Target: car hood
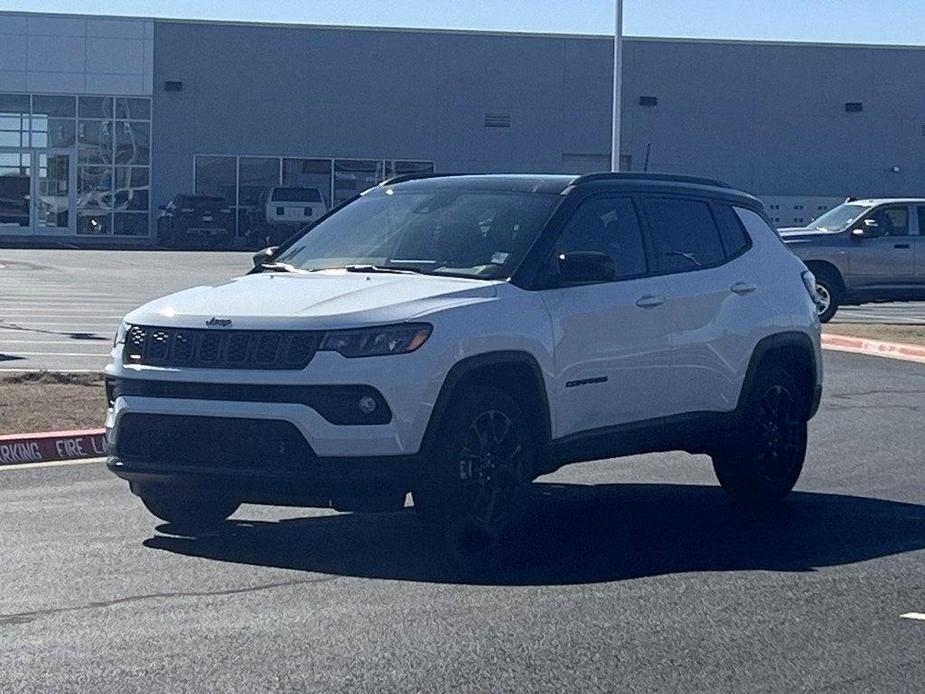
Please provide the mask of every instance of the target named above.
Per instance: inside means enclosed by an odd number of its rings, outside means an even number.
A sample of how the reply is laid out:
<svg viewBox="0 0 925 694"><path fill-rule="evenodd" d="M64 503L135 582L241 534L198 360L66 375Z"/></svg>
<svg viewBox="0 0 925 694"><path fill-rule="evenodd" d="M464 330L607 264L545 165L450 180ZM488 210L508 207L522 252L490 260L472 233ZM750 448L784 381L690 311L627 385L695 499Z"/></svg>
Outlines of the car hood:
<svg viewBox="0 0 925 694"><path fill-rule="evenodd" d="M336 270L306 274L284 273L267 273L245 276L217 286L202 286L179 292L151 302L128 314L125 320L132 324L172 327L203 328L214 318L219 326L237 329L333 329L404 321L419 318L435 311L469 303L493 300L497 294L497 282L472 279L415 275L350 273Z"/></svg>
<svg viewBox="0 0 925 694"><path fill-rule="evenodd" d="M822 231L807 227L801 228L783 228L778 230L781 237L786 243L799 242L805 242L833 237L833 232Z"/></svg>

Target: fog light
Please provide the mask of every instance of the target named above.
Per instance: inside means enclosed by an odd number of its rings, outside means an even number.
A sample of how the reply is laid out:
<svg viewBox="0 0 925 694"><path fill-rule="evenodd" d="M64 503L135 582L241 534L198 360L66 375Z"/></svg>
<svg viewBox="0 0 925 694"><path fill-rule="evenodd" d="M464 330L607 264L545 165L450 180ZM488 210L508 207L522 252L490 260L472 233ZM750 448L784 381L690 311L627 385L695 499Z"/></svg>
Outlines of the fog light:
<svg viewBox="0 0 925 694"><path fill-rule="evenodd" d="M377 410L378 405L375 399L370 396L364 396L359 401L359 408L362 413L366 415L371 415Z"/></svg>

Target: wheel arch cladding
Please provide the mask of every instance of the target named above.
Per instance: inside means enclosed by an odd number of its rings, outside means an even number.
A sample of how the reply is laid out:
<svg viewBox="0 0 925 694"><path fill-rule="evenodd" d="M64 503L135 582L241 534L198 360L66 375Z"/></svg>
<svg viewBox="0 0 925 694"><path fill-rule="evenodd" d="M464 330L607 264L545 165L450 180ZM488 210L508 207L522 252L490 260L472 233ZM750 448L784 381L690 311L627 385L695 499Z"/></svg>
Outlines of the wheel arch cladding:
<svg viewBox="0 0 925 694"><path fill-rule="evenodd" d="M542 451L547 449L551 436L550 412L545 383L539 364L530 353L518 351L498 351L473 356L462 360L452 367L446 377L442 386L425 434L423 450L432 451L444 419L455 396L468 386L482 386L502 389L516 400L530 420L539 424L538 448Z"/></svg>
<svg viewBox="0 0 925 694"><path fill-rule="evenodd" d="M807 334L799 332L787 332L768 336L759 342L753 352L740 396L737 409L741 411L745 405L757 376L763 368L772 365L780 365L790 372L797 381L804 389L803 393L810 417L814 415L817 404L816 390L819 385L817 381L816 355L811 338Z"/></svg>

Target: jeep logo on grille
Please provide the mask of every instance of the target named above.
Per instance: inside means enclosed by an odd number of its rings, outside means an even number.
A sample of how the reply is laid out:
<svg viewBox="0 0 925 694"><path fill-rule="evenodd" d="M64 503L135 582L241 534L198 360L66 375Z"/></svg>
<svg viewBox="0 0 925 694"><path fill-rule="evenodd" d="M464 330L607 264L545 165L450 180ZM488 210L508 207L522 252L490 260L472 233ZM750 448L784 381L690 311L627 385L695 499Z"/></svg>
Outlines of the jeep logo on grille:
<svg viewBox="0 0 925 694"><path fill-rule="evenodd" d="M205 323L209 327L231 327L232 323L232 319L222 319L214 317L209 320Z"/></svg>

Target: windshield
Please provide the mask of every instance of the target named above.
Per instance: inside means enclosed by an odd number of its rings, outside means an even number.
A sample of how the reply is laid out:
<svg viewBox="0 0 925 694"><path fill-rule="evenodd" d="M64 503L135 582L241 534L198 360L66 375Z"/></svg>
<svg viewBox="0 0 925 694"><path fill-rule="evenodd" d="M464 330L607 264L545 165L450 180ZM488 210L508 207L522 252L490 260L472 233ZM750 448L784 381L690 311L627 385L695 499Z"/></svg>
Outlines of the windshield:
<svg viewBox="0 0 925 694"><path fill-rule="evenodd" d="M868 206L853 204L842 204L821 216L812 222L808 227L823 231L835 232L844 230L872 208Z"/></svg>
<svg viewBox="0 0 925 694"><path fill-rule="evenodd" d="M373 191L351 203L315 226L278 258L279 263L310 271L366 266L384 270L391 269L492 279L507 279L520 263L562 197L553 194L467 190L380 190Z"/></svg>

